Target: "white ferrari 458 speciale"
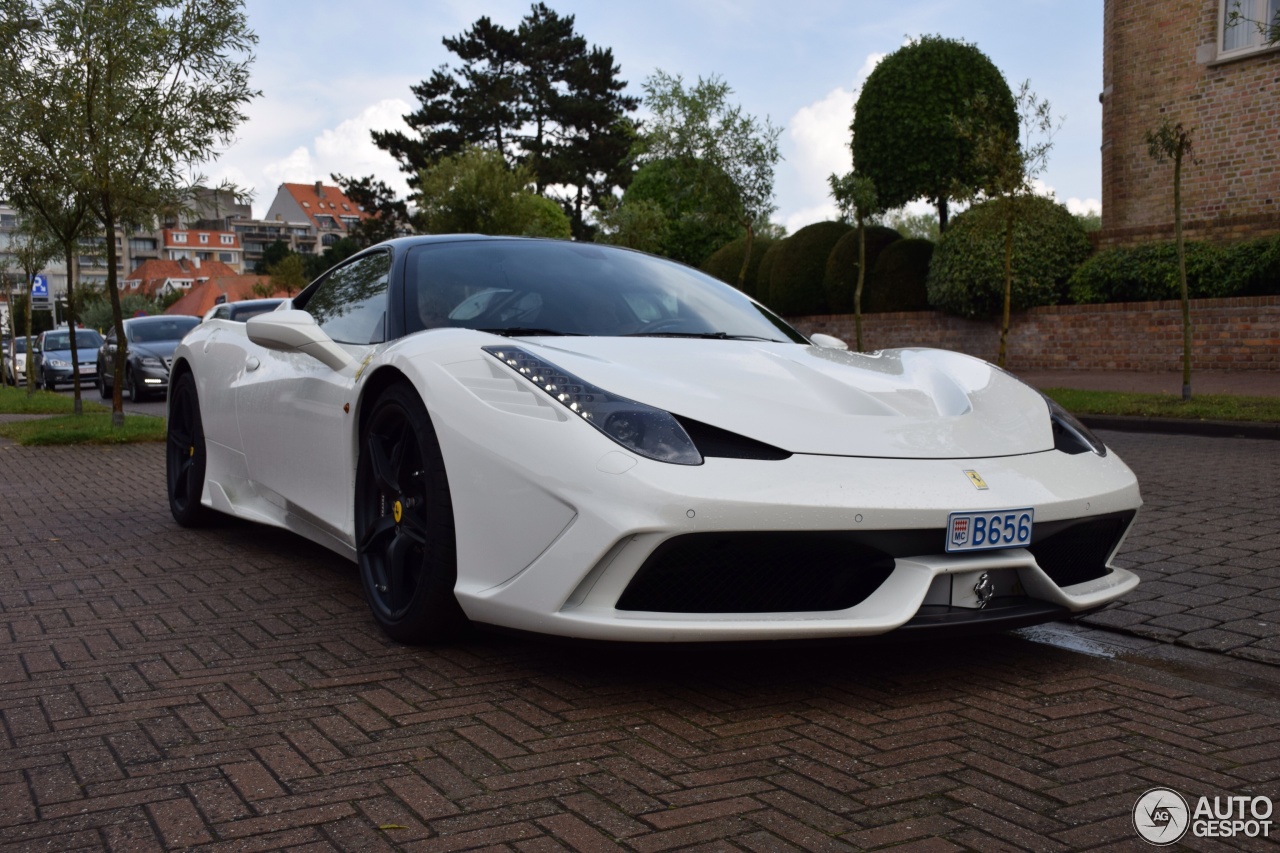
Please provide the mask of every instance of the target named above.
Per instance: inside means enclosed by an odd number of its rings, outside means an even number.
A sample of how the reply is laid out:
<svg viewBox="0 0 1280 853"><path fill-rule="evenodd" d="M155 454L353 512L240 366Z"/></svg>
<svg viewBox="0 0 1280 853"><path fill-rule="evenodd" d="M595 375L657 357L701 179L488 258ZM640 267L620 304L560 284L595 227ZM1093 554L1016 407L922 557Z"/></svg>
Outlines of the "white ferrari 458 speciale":
<svg viewBox="0 0 1280 853"><path fill-rule="evenodd" d="M449 638L471 621L548 634L627 641L762 640L1008 628L1102 608L1137 585L1136 575L1109 564L1142 504L1135 476L1086 427L1035 390L984 361L948 351L912 348L855 354L833 337L804 337L756 301L692 268L634 251L575 242L452 235L403 238L371 247L331 270L277 310L240 323L214 319L194 329L173 354L166 479L173 516L183 525L199 525L218 512L291 530L355 560L375 620L394 639L418 643Z"/></svg>

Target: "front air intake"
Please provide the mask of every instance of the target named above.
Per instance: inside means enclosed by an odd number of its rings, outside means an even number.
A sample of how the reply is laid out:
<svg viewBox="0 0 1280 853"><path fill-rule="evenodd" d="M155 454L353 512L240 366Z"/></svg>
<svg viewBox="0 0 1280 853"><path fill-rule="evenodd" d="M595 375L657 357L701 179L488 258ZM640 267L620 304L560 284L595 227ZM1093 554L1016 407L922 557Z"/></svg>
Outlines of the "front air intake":
<svg viewBox="0 0 1280 853"><path fill-rule="evenodd" d="M1101 578L1111 572L1106 564L1137 513L1130 512L1080 519L1033 543L1029 548L1040 566L1058 586L1063 587Z"/></svg>

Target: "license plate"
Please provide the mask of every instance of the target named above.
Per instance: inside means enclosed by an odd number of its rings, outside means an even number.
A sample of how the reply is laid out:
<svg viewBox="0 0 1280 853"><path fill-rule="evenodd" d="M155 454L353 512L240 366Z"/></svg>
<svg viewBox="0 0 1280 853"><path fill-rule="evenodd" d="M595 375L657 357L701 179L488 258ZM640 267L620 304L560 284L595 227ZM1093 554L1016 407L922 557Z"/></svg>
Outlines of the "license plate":
<svg viewBox="0 0 1280 853"><path fill-rule="evenodd" d="M952 512L949 517L946 546L947 552L956 552L1025 547L1031 543L1034 511L1029 508L970 512Z"/></svg>
<svg viewBox="0 0 1280 853"><path fill-rule="evenodd" d="M79 373L83 374L88 373L92 373L96 369L96 365L79 365Z"/></svg>

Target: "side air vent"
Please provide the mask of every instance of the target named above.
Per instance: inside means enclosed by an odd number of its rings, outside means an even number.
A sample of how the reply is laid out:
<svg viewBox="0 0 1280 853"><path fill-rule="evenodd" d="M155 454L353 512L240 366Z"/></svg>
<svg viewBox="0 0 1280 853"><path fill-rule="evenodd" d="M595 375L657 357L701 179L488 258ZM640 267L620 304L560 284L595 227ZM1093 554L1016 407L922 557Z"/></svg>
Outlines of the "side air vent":
<svg viewBox="0 0 1280 853"><path fill-rule="evenodd" d="M713 457L775 461L790 458L791 453L768 444L745 437L732 432L681 416L676 416L677 420L689 436L700 453L705 457Z"/></svg>

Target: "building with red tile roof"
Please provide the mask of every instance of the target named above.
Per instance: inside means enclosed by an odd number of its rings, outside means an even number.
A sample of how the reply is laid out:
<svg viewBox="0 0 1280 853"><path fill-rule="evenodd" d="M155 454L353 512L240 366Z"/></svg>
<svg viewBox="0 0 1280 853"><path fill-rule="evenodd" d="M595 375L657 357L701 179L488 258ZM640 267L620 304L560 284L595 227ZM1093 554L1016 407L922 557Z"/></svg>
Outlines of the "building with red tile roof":
<svg viewBox="0 0 1280 853"><path fill-rule="evenodd" d="M274 200L266 215L267 220L277 219L288 222L310 222L320 237L316 248L317 254L346 236L355 225L373 215L350 200L339 188L325 185L318 181L313 184L301 184L287 183L281 184Z"/></svg>
<svg viewBox="0 0 1280 853"><path fill-rule="evenodd" d="M218 261L150 259L141 264L121 282L121 294L135 293L153 298L175 290L187 291L196 285L213 278L238 277L237 271Z"/></svg>
<svg viewBox="0 0 1280 853"><path fill-rule="evenodd" d="M233 231L228 231L194 228L166 228L161 230L161 244L162 258L169 260L197 260L203 263L214 261L226 264L238 274L243 272L243 248L238 234Z"/></svg>
<svg viewBox="0 0 1280 853"><path fill-rule="evenodd" d="M261 298L263 291L271 288L271 276L261 275L235 275L208 279L193 287L164 312L168 314L203 316L217 304L236 302L248 299ZM278 292L272 289L265 294L271 297L285 297L289 295L282 290Z"/></svg>

